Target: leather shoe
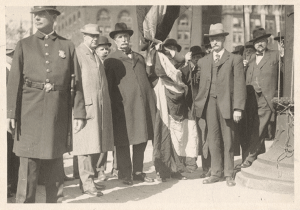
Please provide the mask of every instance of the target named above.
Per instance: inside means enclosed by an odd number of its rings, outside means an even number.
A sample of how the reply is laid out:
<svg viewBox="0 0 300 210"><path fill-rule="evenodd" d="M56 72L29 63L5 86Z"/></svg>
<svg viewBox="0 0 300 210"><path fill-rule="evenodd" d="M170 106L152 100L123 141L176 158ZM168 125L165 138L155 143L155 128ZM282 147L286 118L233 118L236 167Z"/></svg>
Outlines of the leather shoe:
<svg viewBox="0 0 300 210"><path fill-rule="evenodd" d="M248 162L244 162L241 164L236 166L237 169L246 168L250 167L252 164L253 163L246 161Z"/></svg>
<svg viewBox="0 0 300 210"><path fill-rule="evenodd" d="M174 172L172 173L171 174L171 178L181 180L186 180L188 179L179 172Z"/></svg>
<svg viewBox="0 0 300 210"><path fill-rule="evenodd" d="M114 177L118 177L118 173L119 171L117 169L113 168L111 172L111 175Z"/></svg>
<svg viewBox="0 0 300 210"><path fill-rule="evenodd" d="M99 191L95 188L94 189L90 189L83 192L83 194L86 194L93 197L98 197L103 196L103 193Z"/></svg>
<svg viewBox="0 0 300 210"><path fill-rule="evenodd" d="M73 177L75 179L80 179L80 178L79 174L74 174Z"/></svg>
<svg viewBox="0 0 300 210"><path fill-rule="evenodd" d="M133 185L133 181L130 179L126 179L126 178L123 180L123 184L129 185Z"/></svg>
<svg viewBox="0 0 300 210"><path fill-rule="evenodd" d="M233 178L231 177L226 177L226 180L227 186L231 187L236 185L236 184Z"/></svg>
<svg viewBox="0 0 300 210"><path fill-rule="evenodd" d="M147 177L145 173L141 173L139 174L133 174L133 180L137 181L148 182L154 182L154 179L153 179L149 177Z"/></svg>
<svg viewBox="0 0 300 210"><path fill-rule="evenodd" d="M220 181L220 178L214 177L210 176L212 177L206 178L208 179L203 180L203 184L210 184L215 183Z"/></svg>
<svg viewBox="0 0 300 210"><path fill-rule="evenodd" d="M69 177L65 175L64 178L65 183L67 181L73 181L75 179L73 177Z"/></svg>
<svg viewBox="0 0 300 210"><path fill-rule="evenodd" d="M107 179L106 175L105 174L103 171L100 171L98 175L98 180L101 181L106 181Z"/></svg>
<svg viewBox="0 0 300 210"><path fill-rule="evenodd" d="M156 180L159 182L166 182L166 178L162 178L159 173L158 171L156 175Z"/></svg>
<svg viewBox="0 0 300 210"><path fill-rule="evenodd" d="M98 190L102 190L106 188L106 186L104 185L99 184L95 182L94 183L94 184L97 189Z"/></svg>

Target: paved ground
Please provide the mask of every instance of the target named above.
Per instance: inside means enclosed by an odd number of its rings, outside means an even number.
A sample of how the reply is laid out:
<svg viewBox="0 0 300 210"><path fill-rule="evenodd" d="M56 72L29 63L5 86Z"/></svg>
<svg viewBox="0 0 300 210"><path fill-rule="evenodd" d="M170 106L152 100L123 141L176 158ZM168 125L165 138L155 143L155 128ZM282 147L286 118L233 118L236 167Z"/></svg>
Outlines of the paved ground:
<svg viewBox="0 0 300 210"><path fill-rule="evenodd" d="M288 194L279 194L257 190L249 189L239 185L230 188L226 186L226 182L221 182L209 185L203 185L199 176L202 171L200 157L197 162L199 167L195 173L189 174L185 174L189 180L180 180L169 179L164 183L155 182L153 183L146 183L134 182L134 186L129 186L123 185L120 181L115 178L111 178L107 181L103 182L107 188L103 190L104 196L97 198L91 198L86 195L82 195L79 189L78 179L65 183L63 203L89 203L88 207L92 206L100 207L96 205L92 205L92 203L101 203L106 207L105 209L116 207L120 204L126 204L121 206L123 210L126 207L130 207L130 209L155 209L181 207L184 209L193 209L197 207L204 206L215 209L226 209L230 206L240 209L266 209L293 209L294 195ZM154 168L151 160L152 156L152 144L149 142L146 148L144 166L144 170L150 177L155 178ZM72 177L72 155L64 155L64 161L65 171L68 176ZM38 186L36 199L38 203L45 203L45 191L43 186ZM107 174L110 175L112 164L112 154L109 152ZM241 162L241 157L236 157L235 163ZM7 203L13 203L15 198L10 198ZM109 206L105 204L110 204Z"/></svg>

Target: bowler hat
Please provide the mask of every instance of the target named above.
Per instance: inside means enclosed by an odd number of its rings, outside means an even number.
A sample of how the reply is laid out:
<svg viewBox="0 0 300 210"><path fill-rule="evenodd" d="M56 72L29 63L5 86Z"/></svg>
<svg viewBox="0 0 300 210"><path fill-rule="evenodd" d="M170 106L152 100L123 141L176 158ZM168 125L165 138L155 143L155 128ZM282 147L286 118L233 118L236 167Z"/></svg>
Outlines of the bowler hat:
<svg viewBox="0 0 300 210"><path fill-rule="evenodd" d="M190 52L192 52L192 56L200 54L203 56L205 55L205 52L203 52L200 46L193 46L190 48Z"/></svg>
<svg viewBox="0 0 300 210"><path fill-rule="evenodd" d="M278 36L273 38L275 39L273 40L280 41L280 39L283 40L284 38L283 34L282 36L280 32L278 32Z"/></svg>
<svg viewBox="0 0 300 210"><path fill-rule="evenodd" d="M256 41L263 38L267 38L271 36L271 34L267 34L264 28L259 28L253 31L253 39L249 41L255 43Z"/></svg>
<svg viewBox="0 0 300 210"><path fill-rule="evenodd" d="M114 38L114 36L119 33L128 33L130 37L131 36L133 35L133 30L128 29L126 24L122 22L120 23L116 23L115 26L115 30L109 33L109 35L113 40Z"/></svg>
<svg viewBox="0 0 300 210"><path fill-rule="evenodd" d="M79 30L83 33L88 34L101 35L99 34L103 31L100 31L99 26L96 24L89 24L85 25L82 29Z"/></svg>
<svg viewBox="0 0 300 210"><path fill-rule="evenodd" d="M176 47L178 51L179 52L180 52L182 47L179 45L175 39L167 39L164 43L163 45L166 46L166 47L171 45Z"/></svg>
<svg viewBox="0 0 300 210"><path fill-rule="evenodd" d="M213 36L226 36L230 33L224 31L223 26L223 24L219 23L215 24L211 24L210 27L209 34L204 34L204 36L212 37Z"/></svg>
<svg viewBox="0 0 300 210"><path fill-rule="evenodd" d="M43 11L53 11L58 15L59 15L62 13L56 9L56 6L34 6L34 7L31 11L30 13L35 13Z"/></svg>
<svg viewBox="0 0 300 210"><path fill-rule="evenodd" d="M104 45L108 45L110 48L111 44L110 42L109 44L108 38L104 36L100 36L98 40L98 46Z"/></svg>
<svg viewBox="0 0 300 210"><path fill-rule="evenodd" d="M244 46L242 45L238 45L238 47L237 45L232 53L236 54L244 51Z"/></svg>

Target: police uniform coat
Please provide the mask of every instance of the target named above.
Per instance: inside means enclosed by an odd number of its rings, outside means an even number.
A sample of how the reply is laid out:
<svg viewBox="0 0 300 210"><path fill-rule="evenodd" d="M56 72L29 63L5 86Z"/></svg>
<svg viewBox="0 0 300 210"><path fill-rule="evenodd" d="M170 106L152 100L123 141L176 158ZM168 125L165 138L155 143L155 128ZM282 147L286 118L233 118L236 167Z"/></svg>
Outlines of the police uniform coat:
<svg viewBox="0 0 300 210"><path fill-rule="evenodd" d="M113 121L114 137L115 146L136 145L145 142L150 139L153 139L153 131L155 119L156 106L155 101L155 95L154 91L151 87L146 72L146 66L144 58L139 54L135 52L132 52L132 59L121 51L117 50L109 55L104 62L105 69L107 77L111 100Z"/></svg>
<svg viewBox="0 0 300 210"><path fill-rule="evenodd" d="M236 109L240 110L244 110L245 106L246 94L245 75L244 77L242 58L241 56L232 54L225 50L220 60L217 64L218 68L217 73L216 84L216 93L221 113L224 119L233 119L233 111ZM210 90L212 77L212 73L213 53L211 53L200 59L197 64L200 71L200 78L199 89L198 94L195 99L195 108L197 117L203 117L203 112Z"/></svg>
<svg viewBox="0 0 300 210"><path fill-rule="evenodd" d="M54 33L48 36L43 35L39 30L35 34L19 41L16 47L10 72L8 81L7 92L8 97L7 104L7 118L16 119L17 125L14 146L14 151L17 156L23 157L43 159L51 159L60 158L67 150L67 139L69 122L70 100L70 94L71 74L75 74L76 78L76 88L74 102L74 118L80 119L84 119L86 115L81 83L81 74L75 51L74 43ZM35 84L48 83L54 84L54 91L47 92L41 88L30 87L24 83L29 84L33 81Z"/></svg>
<svg viewBox="0 0 300 210"><path fill-rule="evenodd" d="M87 124L83 129L74 135L73 140L73 151L74 155L84 155L110 151L114 150L113 128L112 121L110 97L108 91L107 81L103 65L99 58L96 62L95 57L87 46L83 43L76 48L79 64L81 68L82 78L82 83L85 102Z"/></svg>

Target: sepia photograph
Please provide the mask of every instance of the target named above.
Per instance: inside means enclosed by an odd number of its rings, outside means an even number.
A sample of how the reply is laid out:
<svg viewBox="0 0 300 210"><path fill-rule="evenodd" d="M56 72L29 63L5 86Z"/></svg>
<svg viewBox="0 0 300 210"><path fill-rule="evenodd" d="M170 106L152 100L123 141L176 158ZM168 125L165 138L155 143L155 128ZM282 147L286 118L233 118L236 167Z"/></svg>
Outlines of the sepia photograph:
<svg viewBox="0 0 300 210"><path fill-rule="evenodd" d="M30 6L5 6L5 16L2 20L5 26L6 70L6 105L5 129L7 134L6 155L7 168L1 189L7 194L6 205L12 208L15 204L30 203L114 204L122 206L134 205L134 209L162 209L184 205L188 209L195 209L198 204L236 204L244 206L229 209L254 209L247 204L265 205L267 210L278 203L278 209L288 209L295 202L294 111L295 86L294 81L294 24L294 4L256 5L243 1L241 5L236 5L230 0L229 4L215 5L178 5L170 3L166 5L79 5L56 6L49 4Z"/></svg>

